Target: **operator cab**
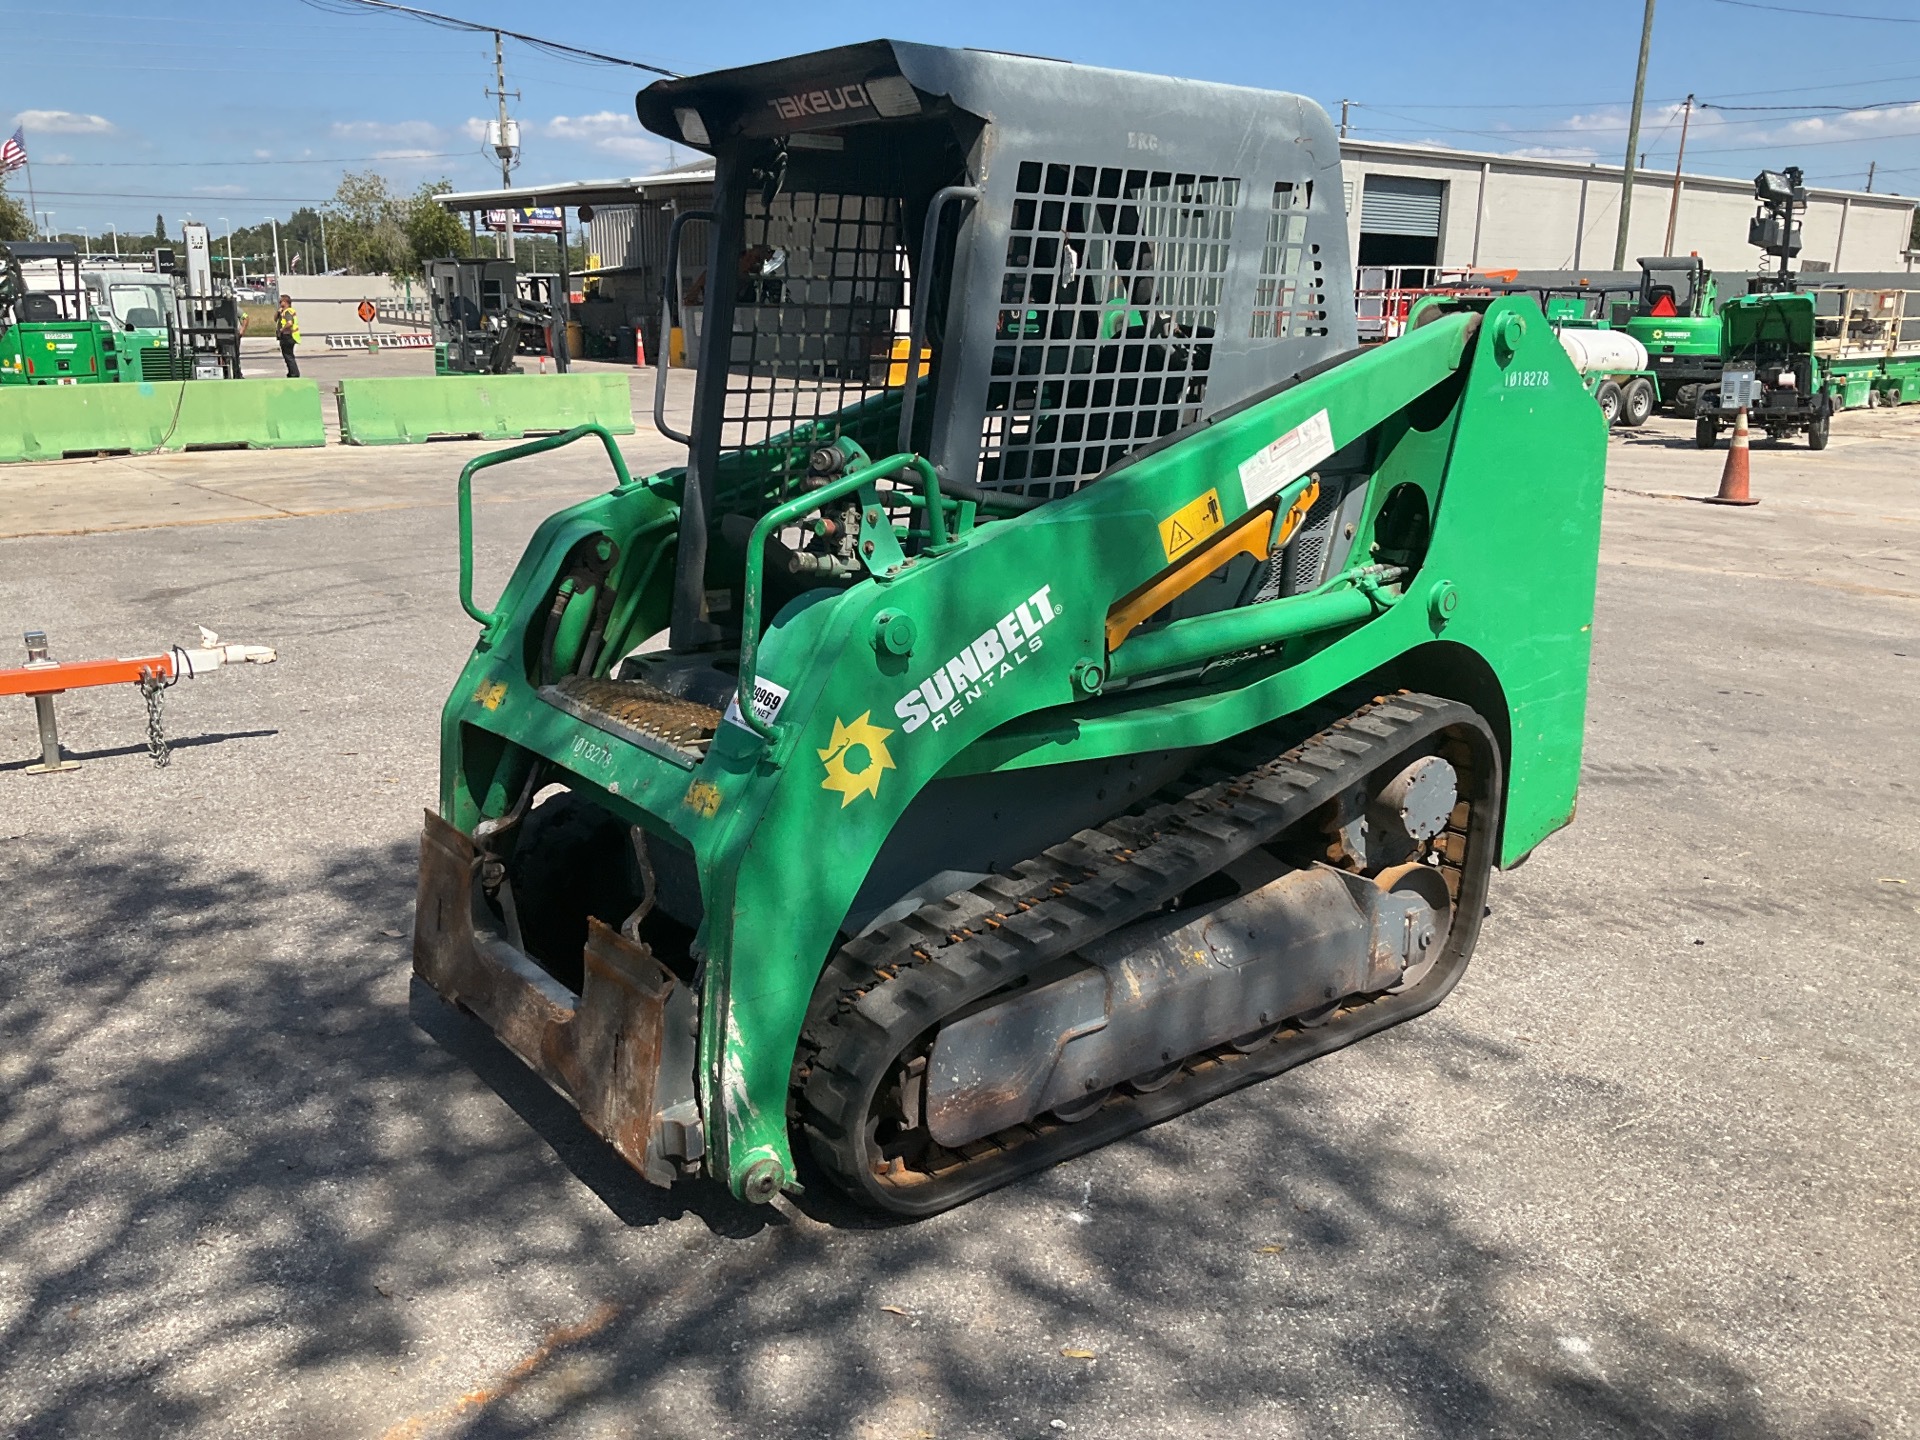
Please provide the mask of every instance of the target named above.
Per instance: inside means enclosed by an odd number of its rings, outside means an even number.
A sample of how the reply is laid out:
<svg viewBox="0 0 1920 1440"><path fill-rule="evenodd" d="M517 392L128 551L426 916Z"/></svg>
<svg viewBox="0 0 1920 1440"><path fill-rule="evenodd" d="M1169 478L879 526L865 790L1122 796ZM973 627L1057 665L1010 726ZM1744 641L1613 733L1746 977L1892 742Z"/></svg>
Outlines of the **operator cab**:
<svg viewBox="0 0 1920 1440"><path fill-rule="evenodd" d="M657 385L655 424L689 446L671 637L676 652L737 643L725 588L740 566L717 558L721 545L739 546L754 519L822 478L808 467L845 437L876 457L909 452L929 459L949 493L1014 511L1070 495L1143 448L1203 421L1356 344L1337 140L1319 107L1289 95L1073 66L1024 56L876 41L751 67L656 83L637 95L636 113L649 130L715 157L714 210L678 215L668 242L664 329L682 328L697 359L693 422L684 436L667 427Z"/></svg>
<svg viewBox="0 0 1920 1440"><path fill-rule="evenodd" d="M175 289L171 277L135 269L89 270L82 275L93 316L111 320L116 328L126 331L165 329L175 317Z"/></svg>
<svg viewBox="0 0 1920 1440"><path fill-rule="evenodd" d="M1698 256L1641 258L1638 262L1642 272L1640 299L1636 314L1656 318L1679 318L1695 316L1703 286L1704 264Z"/></svg>

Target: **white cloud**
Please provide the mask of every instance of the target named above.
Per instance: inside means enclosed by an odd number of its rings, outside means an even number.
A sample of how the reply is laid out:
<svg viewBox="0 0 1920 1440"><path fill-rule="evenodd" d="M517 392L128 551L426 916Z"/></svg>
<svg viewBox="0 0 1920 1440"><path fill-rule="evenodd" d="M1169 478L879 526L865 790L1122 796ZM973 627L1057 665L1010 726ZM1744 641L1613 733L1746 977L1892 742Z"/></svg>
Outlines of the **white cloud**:
<svg viewBox="0 0 1920 1440"><path fill-rule="evenodd" d="M338 139L364 143L396 145L423 148L439 144L446 134L438 125L422 120L391 122L362 120L333 123L329 131Z"/></svg>
<svg viewBox="0 0 1920 1440"><path fill-rule="evenodd" d="M30 134L112 134L117 128L103 116L59 110L36 110L20 111L13 120Z"/></svg>
<svg viewBox="0 0 1920 1440"><path fill-rule="evenodd" d="M253 158L264 160L273 158L271 150L263 149L255 149L253 152Z"/></svg>
<svg viewBox="0 0 1920 1440"><path fill-rule="evenodd" d="M1748 136L1755 145L1789 145L1795 142L1832 141L1856 138L1872 138L1882 134L1910 132L1920 123L1920 103L1865 110L1845 111L1823 116L1795 120L1777 128Z"/></svg>
<svg viewBox="0 0 1920 1440"><path fill-rule="evenodd" d="M1574 146L1525 146L1500 152L1515 157L1586 162L1599 160L1599 152L1590 147Z"/></svg>
<svg viewBox="0 0 1920 1440"><path fill-rule="evenodd" d="M579 116L557 115L536 127L537 133L547 138L585 144L606 153L653 162L665 161L667 150L665 143L641 128L633 114L626 112L603 111Z"/></svg>
<svg viewBox="0 0 1920 1440"><path fill-rule="evenodd" d="M463 122L461 127L462 133L469 139L476 142L483 142L487 139L489 132L489 127L493 122L486 119L470 117Z"/></svg>
<svg viewBox="0 0 1920 1440"><path fill-rule="evenodd" d="M248 193L247 186L235 184L223 184L221 185L199 186L194 187L194 194L217 197L238 196Z"/></svg>
<svg viewBox="0 0 1920 1440"><path fill-rule="evenodd" d="M373 158L382 161L411 161L432 158L441 152L415 148L413 149L404 149L382 150L374 152Z"/></svg>

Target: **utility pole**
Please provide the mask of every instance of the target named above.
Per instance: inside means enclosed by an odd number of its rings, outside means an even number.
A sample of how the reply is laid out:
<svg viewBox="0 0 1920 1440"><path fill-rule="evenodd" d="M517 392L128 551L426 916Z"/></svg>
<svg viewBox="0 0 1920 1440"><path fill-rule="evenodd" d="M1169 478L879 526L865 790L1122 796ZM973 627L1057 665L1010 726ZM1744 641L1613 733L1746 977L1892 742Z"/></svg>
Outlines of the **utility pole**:
<svg viewBox="0 0 1920 1440"><path fill-rule="evenodd" d="M230 220L226 217L218 217L227 230L229 273L229 284L231 289L234 283L234 268L232 230Z"/></svg>
<svg viewBox="0 0 1920 1440"><path fill-rule="evenodd" d="M520 93L505 91L502 33L496 30L494 34L495 48L495 85L493 89L483 92L498 99L498 117L494 148L500 162L502 189L511 188L511 175L514 153L517 147L517 125L509 120L506 102L509 94L518 101ZM504 256L509 260L515 259L514 211L510 204L505 207Z"/></svg>
<svg viewBox="0 0 1920 1440"><path fill-rule="evenodd" d="M322 267L324 273L330 271L326 238L324 209L320 213L320 233L322 253Z"/></svg>
<svg viewBox="0 0 1920 1440"><path fill-rule="evenodd" d="M1626 149L1617 234L1612 269L1624 270L1628 246L1628 235L1646 77L1656 0L1645 0L1645 6Z"/></svg>
<svg viewBox="0 0 1920 1440"><path fill-rule="evenodd" d="M1344 98L1340 101L1341 113L1339 128L1339 138L1344 139L1348 137L1349 131L1349 109L1351 101Z"/></svg>
<svg viewBox="0 0 1920 1440"><path fill-rule="evenodd" d="M1686 98L1682 129L1676 163L1663 255L1672 255L1674 251L1677 221L1677 213L1682 187L1682 169L1691 113L1695 96L1690 92Z"/></svg>
<svg viewBox="0 0 1920 1440"><path fill-rule="evenodd" d="M109 229L112 236L114 257L116 261L120 258L118 246L117 228L110 225Z"/></svg>
<svg viewBox="0 0 1920 1440"><path fill-rule="evenodd" d="M276 273L276 290L280 289L284 273L284 264L281 254L279 236L276 217L266 217L272 227L272 232Z"/></svg>
<svg viewBox="0 0 1920 1440"><path fill-rule="evenodd" d="M1870 161L1869 169L1865 186L1865 191L1872 194L1875 175L1877 168L1877 161Z"/></svg>

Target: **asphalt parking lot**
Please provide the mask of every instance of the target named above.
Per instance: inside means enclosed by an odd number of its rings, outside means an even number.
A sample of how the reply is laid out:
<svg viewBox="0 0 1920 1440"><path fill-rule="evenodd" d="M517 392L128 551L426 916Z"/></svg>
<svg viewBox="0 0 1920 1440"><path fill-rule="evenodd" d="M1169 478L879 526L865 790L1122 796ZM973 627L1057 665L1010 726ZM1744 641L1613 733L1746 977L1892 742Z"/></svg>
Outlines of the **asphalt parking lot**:
<svg viewBox="0 0 1920 1440"><path fill-rule="evenodd" d="M1920 711L1920 410L1844 414L1828 451L1756 445L1752 511L1703 507L1721 465L1668 420L1612 442L1584 787L1576 824L1496 885L1478 954L1459 990L1432 1015L928 1223L868 1226L822 1200L748 1209L710 1187L648 1188L476 1028L410 988L408 939L419 817L436 796L437 710L474 636L456 598L452 479L474 445L82 461L0 471L0 634L45 627L64 658L137 652L211 628L279 649L279 663L178 685L164 701L174 763L155 770L131 688L67 696L60 717L81 772L34 778L31 708L0 709L0 1430L12 1436L403 1437L1161 1437L1631 1436L1844 1439L1920 1434L1920 1114L1913 1019L1920 991L1917 715ZM483 476L479 588L497 586L540 517L601 485L602 458L575 453ZM624 446L641 469L673 454L644 432Z"/></svg>

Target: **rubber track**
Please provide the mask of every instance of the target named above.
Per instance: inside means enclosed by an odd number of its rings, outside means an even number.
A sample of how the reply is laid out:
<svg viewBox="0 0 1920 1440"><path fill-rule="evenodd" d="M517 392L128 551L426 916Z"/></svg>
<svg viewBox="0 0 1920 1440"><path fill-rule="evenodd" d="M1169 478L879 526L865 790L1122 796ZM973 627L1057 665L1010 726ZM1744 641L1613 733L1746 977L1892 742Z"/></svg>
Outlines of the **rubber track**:
<svg viewBox="0 0 1920 1440"><path fill-rule="evenodd" d="M796 1074L798 1117L815 1156L847 1193L879 1208L908 1216L931 1214L1437 1005L1465 967L1481 917L1498 816L1499 753L1485 722L1464 704L1406 692L1374 700L1339 719L1340 706L1297 718L1326 727L1273 756L1285 741L1261 730L1208 752L1178 798L1105 822L1001 874L849 942L836 954L816 993ZM947 1016L1119 927L1148 916L1190 887L1299 822L1330 799L1441 732L1451 732L1472 817L1468 829L1444 832L1438 847L1457 899L1447 947L1435 972L1409 993L1360 1001L1321 1028L1291 1031L1253 1056L1227 1050L1193 1058L1167 1089L1141 1095L1119 1092L1094 1116L1071 1125L1039 1119L954 1152L936 1151L935 1170L875 1174L865 1160L864 1126L874 1097L900 1054Z"/></svg>

